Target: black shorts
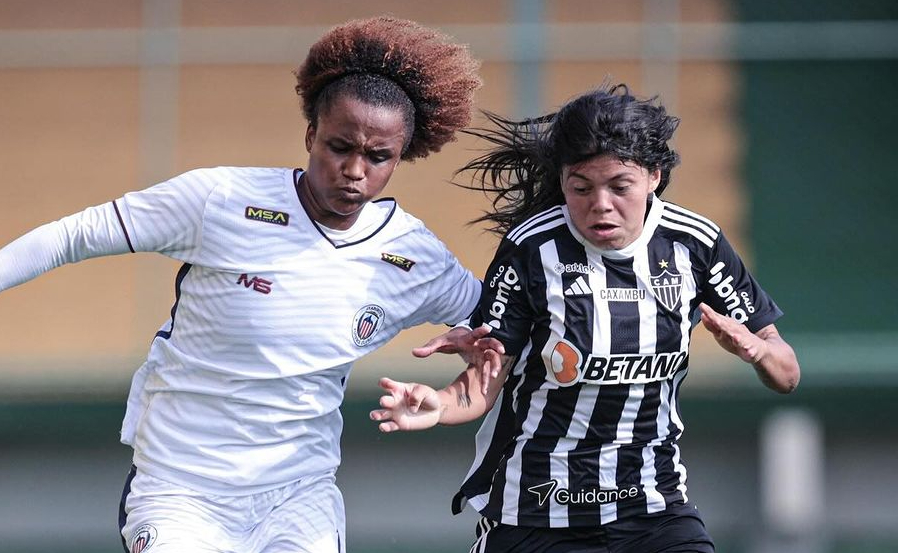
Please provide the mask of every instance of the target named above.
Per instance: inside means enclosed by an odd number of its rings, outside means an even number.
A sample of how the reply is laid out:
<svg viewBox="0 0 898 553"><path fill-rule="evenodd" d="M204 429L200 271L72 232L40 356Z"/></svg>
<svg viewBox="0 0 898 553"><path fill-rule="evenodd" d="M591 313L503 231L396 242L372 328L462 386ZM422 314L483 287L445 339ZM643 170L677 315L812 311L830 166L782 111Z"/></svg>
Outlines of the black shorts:
<svg viewBox="0 0 898 553"><path fill-rule="evenodd" d="M579 528L541 528L512 526L494 522L484 518L478 523L477 536L470 553L714 553L714 545L696 508L688 504L670 506L663 512L634 516L599 527Z"/></svg>

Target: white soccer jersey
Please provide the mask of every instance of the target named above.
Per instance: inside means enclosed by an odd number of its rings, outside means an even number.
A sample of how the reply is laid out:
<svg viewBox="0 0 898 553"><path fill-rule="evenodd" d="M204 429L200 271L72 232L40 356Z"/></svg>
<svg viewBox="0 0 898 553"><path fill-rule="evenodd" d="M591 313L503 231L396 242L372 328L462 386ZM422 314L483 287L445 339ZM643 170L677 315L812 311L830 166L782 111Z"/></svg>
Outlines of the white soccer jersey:
<svg viewBox="0 0 898 553"><path fill-rule="evenodd" d="M135 373L122 430L122 441L135 447L134 461L139 471L198 490L221 495L252 493L278 487L309 474L335 469L340 462L339 445L342 421L339 409L352 362L382 345L401 330L424 322L453 323L467 317L477 304L481 284L419 220L403 212L391 198L374 203L362 221L372 230L335 244L306 214L294 189L300 171L264 168L217 168L192 171L166 182L54 223L42 232L64 252L30 262L27 269L0 277L0 290L62 263L99 255L132 251L156 251L184 262L176 278L176 300L171 317L155 336L146 363ZM21 259L36 249L28 235L8 246L6 254ZM372 217L381 217L381 225L370 225Z"/></svg>

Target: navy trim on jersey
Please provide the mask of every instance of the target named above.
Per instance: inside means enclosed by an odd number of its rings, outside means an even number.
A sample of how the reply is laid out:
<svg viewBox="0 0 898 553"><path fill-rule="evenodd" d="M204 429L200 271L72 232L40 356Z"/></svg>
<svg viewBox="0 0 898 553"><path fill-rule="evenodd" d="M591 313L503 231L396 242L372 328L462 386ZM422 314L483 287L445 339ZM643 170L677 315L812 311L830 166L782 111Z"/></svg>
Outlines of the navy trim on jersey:
<svg viewBox="0 0 898 553"><path fill-rule="evenodd" d="M304 205L299 194L300 177L304 170L296 168L293 174L294 185L299 202L303 209L309 220L322 237L336 249L352 246L362 243L372 238L380 232L391 220L398 206L398 202L394 198L390 197L381 198L372 202L377 203L387 201L393 201L393 206L383 223L379 226L367 236L357 241L338 245L333 242L321 229L319 225L313 218Z"/></svg>
<svg viewBox="0 0 898 553"><path fill-rule="evenodd" d="M125 510L127 498L131 491L131 484L136 474L136 466L132 464L131 468L128 474L124 485L120 503L118 520L121 540L124 549L126 553L130 553L130 552L124 537L121 533L127 522L127 514Z"/></svg>
<svg viewBox="0 0 898 553"><path fill-rule="evenodd" d="M171 310L171 325L168 331L159 330L154 337L160 337L167 340L170 338L174 328L176 314L181 295L181 284L193 265L188 263L184 263L178 272L175 282L175 294L176 298Z"/></svg>
<svg viewBox="0 0 898 553"><path fill-rule="evenodd" d="M112 201L113 206L119 222L122 229L124 233L128 246L131 253L136 253L133 247L129 234L125 225L119 209L115 201Z"/></svg>

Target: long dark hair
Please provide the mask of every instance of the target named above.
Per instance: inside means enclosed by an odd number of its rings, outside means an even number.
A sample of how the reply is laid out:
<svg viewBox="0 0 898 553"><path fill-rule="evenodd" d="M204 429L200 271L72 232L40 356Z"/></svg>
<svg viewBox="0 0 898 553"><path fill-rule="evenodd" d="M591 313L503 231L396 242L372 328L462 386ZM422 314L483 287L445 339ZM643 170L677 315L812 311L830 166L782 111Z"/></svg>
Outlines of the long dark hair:
<svg viewBox="0 0 898 553"><path fill-rule="evenodd" d="M659 196L669 184L671 171L679 162L679 155L667 145L679 123L679 119L669 115L656 98L636 99L625 84L619 84L612 87L603 87L584 94L570 101L557 111L538 118L514 121L490 112L483 112L494 128L473 128L462 132L487 141L490 148L457 171L455 175L471 172L471 184L458 184L463 187L483 191L492 198L493 209L472 222L492 222L490 230L502 235L530 217L550 207L565 203L561 188L561 168L609 153L622 161L634 162L650 171L661 169L661 181L655 192Z"/></svg>

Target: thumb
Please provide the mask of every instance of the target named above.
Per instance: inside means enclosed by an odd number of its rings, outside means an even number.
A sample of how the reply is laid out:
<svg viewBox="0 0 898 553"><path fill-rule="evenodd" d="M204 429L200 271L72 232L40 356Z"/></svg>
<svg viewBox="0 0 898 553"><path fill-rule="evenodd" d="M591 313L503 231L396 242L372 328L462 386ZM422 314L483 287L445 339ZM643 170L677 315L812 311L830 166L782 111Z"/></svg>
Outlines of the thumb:
<svg viewBox="0 0 898 553"><path fill-rule="evenodd" d="M415 357L426 358L440 349L445 343L444 339L441 336L430 340L423 345L413 349L412 353Z"/></svg>

